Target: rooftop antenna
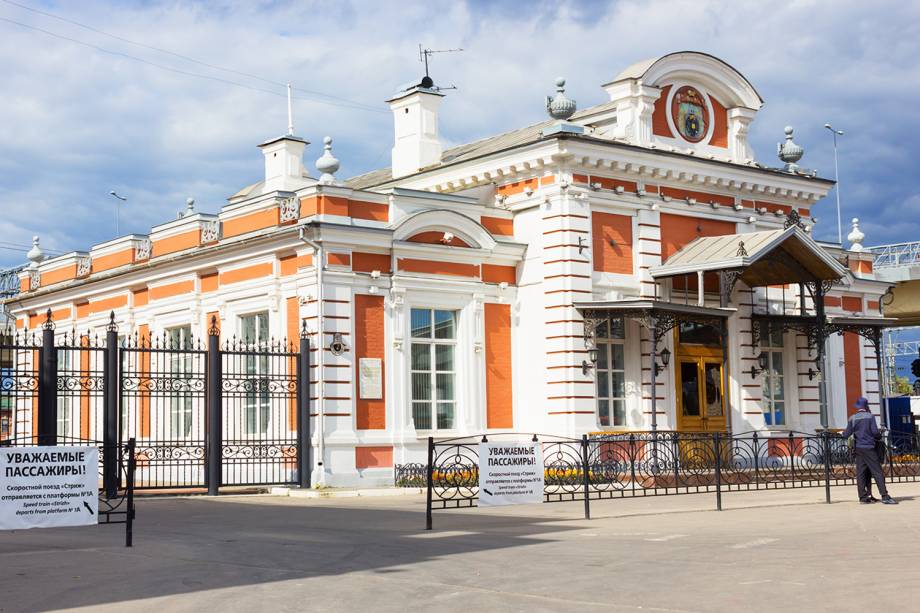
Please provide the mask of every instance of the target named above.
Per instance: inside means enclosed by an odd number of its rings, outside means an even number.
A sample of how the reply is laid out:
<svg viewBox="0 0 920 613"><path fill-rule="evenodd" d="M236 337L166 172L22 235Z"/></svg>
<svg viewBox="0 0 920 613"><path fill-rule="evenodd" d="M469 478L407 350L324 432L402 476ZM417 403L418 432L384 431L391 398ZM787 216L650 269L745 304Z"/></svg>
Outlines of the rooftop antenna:
<svg viewBox="0 0 920 613"><path fill-rule="evenodd" d="M287 99L288 121L288 135L293 136L294 134L293 116L292 95L292 85L289 83L287 83Z"/></svg>
<svg viewBox="0 0 920 613"><path fill-rule="evenodd" d="M460 52L465 50L461 48L435 50L428 48L423 48L423 44L419 43L419 61L425 64L425 77L422 84L427 87L433 87L434 83L429 74L429 57L434 54ZM452 85L449 87L435 87L434 89L440 90L443 89L457 89ZM427 81L427 85L423 84Z"/></svg>

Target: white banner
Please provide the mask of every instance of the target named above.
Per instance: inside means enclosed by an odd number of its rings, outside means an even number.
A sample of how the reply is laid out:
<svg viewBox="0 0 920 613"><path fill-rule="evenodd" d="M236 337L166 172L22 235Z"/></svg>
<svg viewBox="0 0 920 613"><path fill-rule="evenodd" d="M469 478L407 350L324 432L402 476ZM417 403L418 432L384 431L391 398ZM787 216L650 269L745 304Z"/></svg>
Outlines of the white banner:
<svg viewBox="0 0 920 613"><path fill-rule="evenodd" d="M38 527L93 525L97 524L98 506L98 448L89 446L73 447L46 447L12 447L0 448L0 529L24 529Z"/></svg>
<svg viewBox="0 0 920 613"><path fill-rule="evenodd" d="M544 473L542 446L540 442L479 443L479 506L492 506L543 503Z"/></svg>

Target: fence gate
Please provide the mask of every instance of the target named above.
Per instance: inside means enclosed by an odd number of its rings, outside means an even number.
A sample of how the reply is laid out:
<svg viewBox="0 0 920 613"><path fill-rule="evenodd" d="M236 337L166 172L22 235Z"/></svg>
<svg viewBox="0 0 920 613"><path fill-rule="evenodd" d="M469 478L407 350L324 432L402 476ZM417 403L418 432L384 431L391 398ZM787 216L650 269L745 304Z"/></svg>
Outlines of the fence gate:
<svg viewBox="0 0 920 613"><path fill-rule="evenodd" d="M221 469L221 485L244 485L294 483L298 481L298 377L300 356L293 347L281 341L257 343L234 340L226 343L221 353Z"/></svg>
<svg viewBox="0 0 920 613"><path fill-rule="evenodd" d="M120 351L120 376L121 402L119 416L119 431L122 442L134 437L137 447L136 487L144 488L205 487L205 478L206 352L189 337L179 332L171 332L156 340L135 336L126 340Z"/></svg>
<svg viewBox="0 0 920 613"><path fill-rule="evenodd" d="M113 313L101 339L88 333L56 332L50 310L39 334L0 331L0 442L30 438L37 444L54 445L61 441L103 441L107 496L113 497L120 485L115 451L128 440L136 440L136 488L206 488L215 495L221 485L256 485L294 483L308 488L311 459L309 424L309 345L305 328L294 342L266 340L267 322L255 322L246 340L232 340L221 347L216 321L212 320L205 347L191 337L190 325L171 329L155 340L142 333L128 338L119 337Z"/></svg>

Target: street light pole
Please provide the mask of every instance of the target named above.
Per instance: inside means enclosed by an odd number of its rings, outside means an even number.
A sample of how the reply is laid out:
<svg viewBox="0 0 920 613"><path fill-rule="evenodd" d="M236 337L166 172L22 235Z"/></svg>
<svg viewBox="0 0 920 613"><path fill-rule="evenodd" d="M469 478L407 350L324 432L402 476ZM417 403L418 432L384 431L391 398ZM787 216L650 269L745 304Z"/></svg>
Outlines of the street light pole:
<svg viewBox="0 0 920 613"><path fill-rule="evenodd" d="M116 237L119 236L119 207L117 202L115 208L115 233ZM128 198L120 196L113 190L109 192L109 194L119 200L124 202Z"/></svg>
<svg viewBox="0 0 920 613"><path fill-rule="evenodd" d="M842 222L840 200L840 193L839 174L838 163L837 142L837 138L845 133L841 130L836 130L828 122L823 126L827 129L830 130L833 135L834 158L835 170L835 189L838 225L838 243L842 246Z"/></svg>

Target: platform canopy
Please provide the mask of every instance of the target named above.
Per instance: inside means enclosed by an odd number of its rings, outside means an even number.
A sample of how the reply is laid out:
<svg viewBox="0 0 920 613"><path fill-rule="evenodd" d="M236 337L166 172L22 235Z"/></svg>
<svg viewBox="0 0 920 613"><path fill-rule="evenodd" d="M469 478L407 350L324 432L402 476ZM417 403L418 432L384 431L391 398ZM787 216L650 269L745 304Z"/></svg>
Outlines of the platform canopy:
<svg viewBox="0 0 920 613"><path fill-rule="evenodd" d="M654 279L693 275L703 272L737 271L740 279L750 287L821 281L837 281L848 272L834 257L820 246L797 225L792 225L787 229L697 238L672 255L660 266L652 268L650 272Z"/></svg>

